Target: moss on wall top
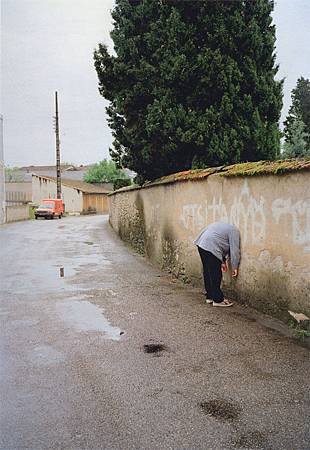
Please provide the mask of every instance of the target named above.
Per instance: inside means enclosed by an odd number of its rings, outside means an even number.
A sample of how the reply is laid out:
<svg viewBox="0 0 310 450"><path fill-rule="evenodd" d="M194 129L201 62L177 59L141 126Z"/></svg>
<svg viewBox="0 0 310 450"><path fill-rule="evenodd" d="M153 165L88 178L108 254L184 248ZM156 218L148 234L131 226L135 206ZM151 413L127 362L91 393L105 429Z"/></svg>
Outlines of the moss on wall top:
<svg viewBox="0 0 310 450"><path fill-rule="evenodd" d="M265 161L251 162L226 166L225 171L220 175L227 177L240 176L271 175L281 174L298 171L305 170L310 170L310 158L308 159L293 159L270 161Z"/></svg>
<svg viewBox="0 0 310 450"><path fill-rule="evenodd" d="M144 184L143 186L134 185L129 187L125 187L110 194L111 195L121 192L126 191L144 188L181 181L197 181L212 175L228 177L264 175L279 175L299 171L310 170L310 158L304 159L293 159L270 161L262 161L242 163L228 166L222 166L203 169L189 170L169 175Z"/></svg>

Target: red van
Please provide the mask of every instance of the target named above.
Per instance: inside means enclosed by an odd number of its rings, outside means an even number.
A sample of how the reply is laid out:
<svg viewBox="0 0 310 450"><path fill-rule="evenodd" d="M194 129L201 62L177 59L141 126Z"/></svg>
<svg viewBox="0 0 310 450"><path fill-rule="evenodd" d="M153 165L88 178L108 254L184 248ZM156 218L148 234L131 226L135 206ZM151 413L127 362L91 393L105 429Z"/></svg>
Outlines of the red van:
<svg viewBox="0 0 310 450"><path fill-rule="evenodd" d="M62 199L43 199L42 202L35 212L35 219L37 219L41 217L47 219L53 219L58 216L60 220L64 212L64 204Z"/></svg>

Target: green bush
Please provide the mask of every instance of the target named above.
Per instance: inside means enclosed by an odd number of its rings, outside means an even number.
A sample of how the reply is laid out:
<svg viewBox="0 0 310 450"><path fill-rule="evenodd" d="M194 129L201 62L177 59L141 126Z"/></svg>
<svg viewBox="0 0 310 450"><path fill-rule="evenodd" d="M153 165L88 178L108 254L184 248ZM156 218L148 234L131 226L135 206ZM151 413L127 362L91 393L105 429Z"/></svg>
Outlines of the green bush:
<svg viewBox="0 0 310 450"><path fill-rule="evenodd" d="M114 190L115 190L119 189L123 187L130 186L131 184L131 179L116 179L114 182L113 186Z"/></svg>

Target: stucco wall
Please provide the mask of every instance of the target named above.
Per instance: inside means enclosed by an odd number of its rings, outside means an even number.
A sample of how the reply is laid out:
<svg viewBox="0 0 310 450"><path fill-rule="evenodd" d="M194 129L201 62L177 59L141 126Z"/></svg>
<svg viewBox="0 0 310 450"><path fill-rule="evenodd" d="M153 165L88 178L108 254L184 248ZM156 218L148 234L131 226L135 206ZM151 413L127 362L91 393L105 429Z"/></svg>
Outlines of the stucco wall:
<svg viewBox="0 0 310 450"><path fill-rule="evenodd" d="M57 194L57 187L56 182L48 180L39 176L33 175L32 178L32 187L33 203L39 205L42 199L51 198L56 198ZM62 198L65 204L65 208L66 212L82 212L83 208L83 193L76 189L62 185Z"/></svg>
<svg viewBox="0 0 310 450"><path fill-rule="evenodd" d="M247 303L262 311L285 318L289 309L310 314L310 194L309 190L310 172L301 172L282 175L248 176L226 177L216 174L203 179L190 180L152 186L134 190L120 191L110 196L110 223L123 239L131 243L140 252L145 252L152 261L162 267L171 271L186 282L202 286L201 266L197 251L192 242L197 235L206 225L219 220L236 224L241 232L241 250L242 256L238 278L232 281L229 274L225 275L225 286L226 294L242 303Z"/></svg>
<svg viewBox="0 0 310 450"><path fill-rule="evenodd" d="M29 219L29 206L28 204L26 205L7 205L6 208L6 223L18 221L25 220Z"/></svg>

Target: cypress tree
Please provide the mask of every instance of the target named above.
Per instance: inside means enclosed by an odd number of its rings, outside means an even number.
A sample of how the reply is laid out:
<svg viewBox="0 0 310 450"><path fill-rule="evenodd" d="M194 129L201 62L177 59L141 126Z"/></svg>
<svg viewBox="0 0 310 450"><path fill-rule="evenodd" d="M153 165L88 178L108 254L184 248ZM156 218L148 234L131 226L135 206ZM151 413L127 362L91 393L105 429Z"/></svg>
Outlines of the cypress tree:
<svg viewBox="0 0 310 450"><path fill-rule="evenodd" d="M297 117L292 123L290 129L290 140L286 141L284 144L283 158L293 158L310 157L310 147L308 144L309 136L305 130L305 126L302 120Z"/></svg>
<svg viewBox="0 0 310 450"><path fill-rule="evenodd" d="M199 1L177 0L117 0L113 12L114 28L111 34L114 44L115 55L110 55L104 45L100 44L94 54L95 66L98 75L100 92L110 103L107 111L114 138L112 157L120 166L126 166L138 173L140 182L178 171L198 167L275 158L279 152L279 136L278 123L281 107L282 83L274 80L277 69L274 52L275 32L271 17L273 2L269 0L244 1L206 0Z"/></svg>
<svg viewBox="0 0 310 450"><path fill-rule="evenodd" d="M310 148L310 83L309 79L305 79L301 76L297 81L296 87L292 91L291 95L292 103L289 110L286 120L284 122L284 131L285 141L292 144L296 134L296 129L300 129L300 125L296 127L295 124L296 121L302 121L304 125L304 131L306 134L306 143L308 148Z"/></svg>

